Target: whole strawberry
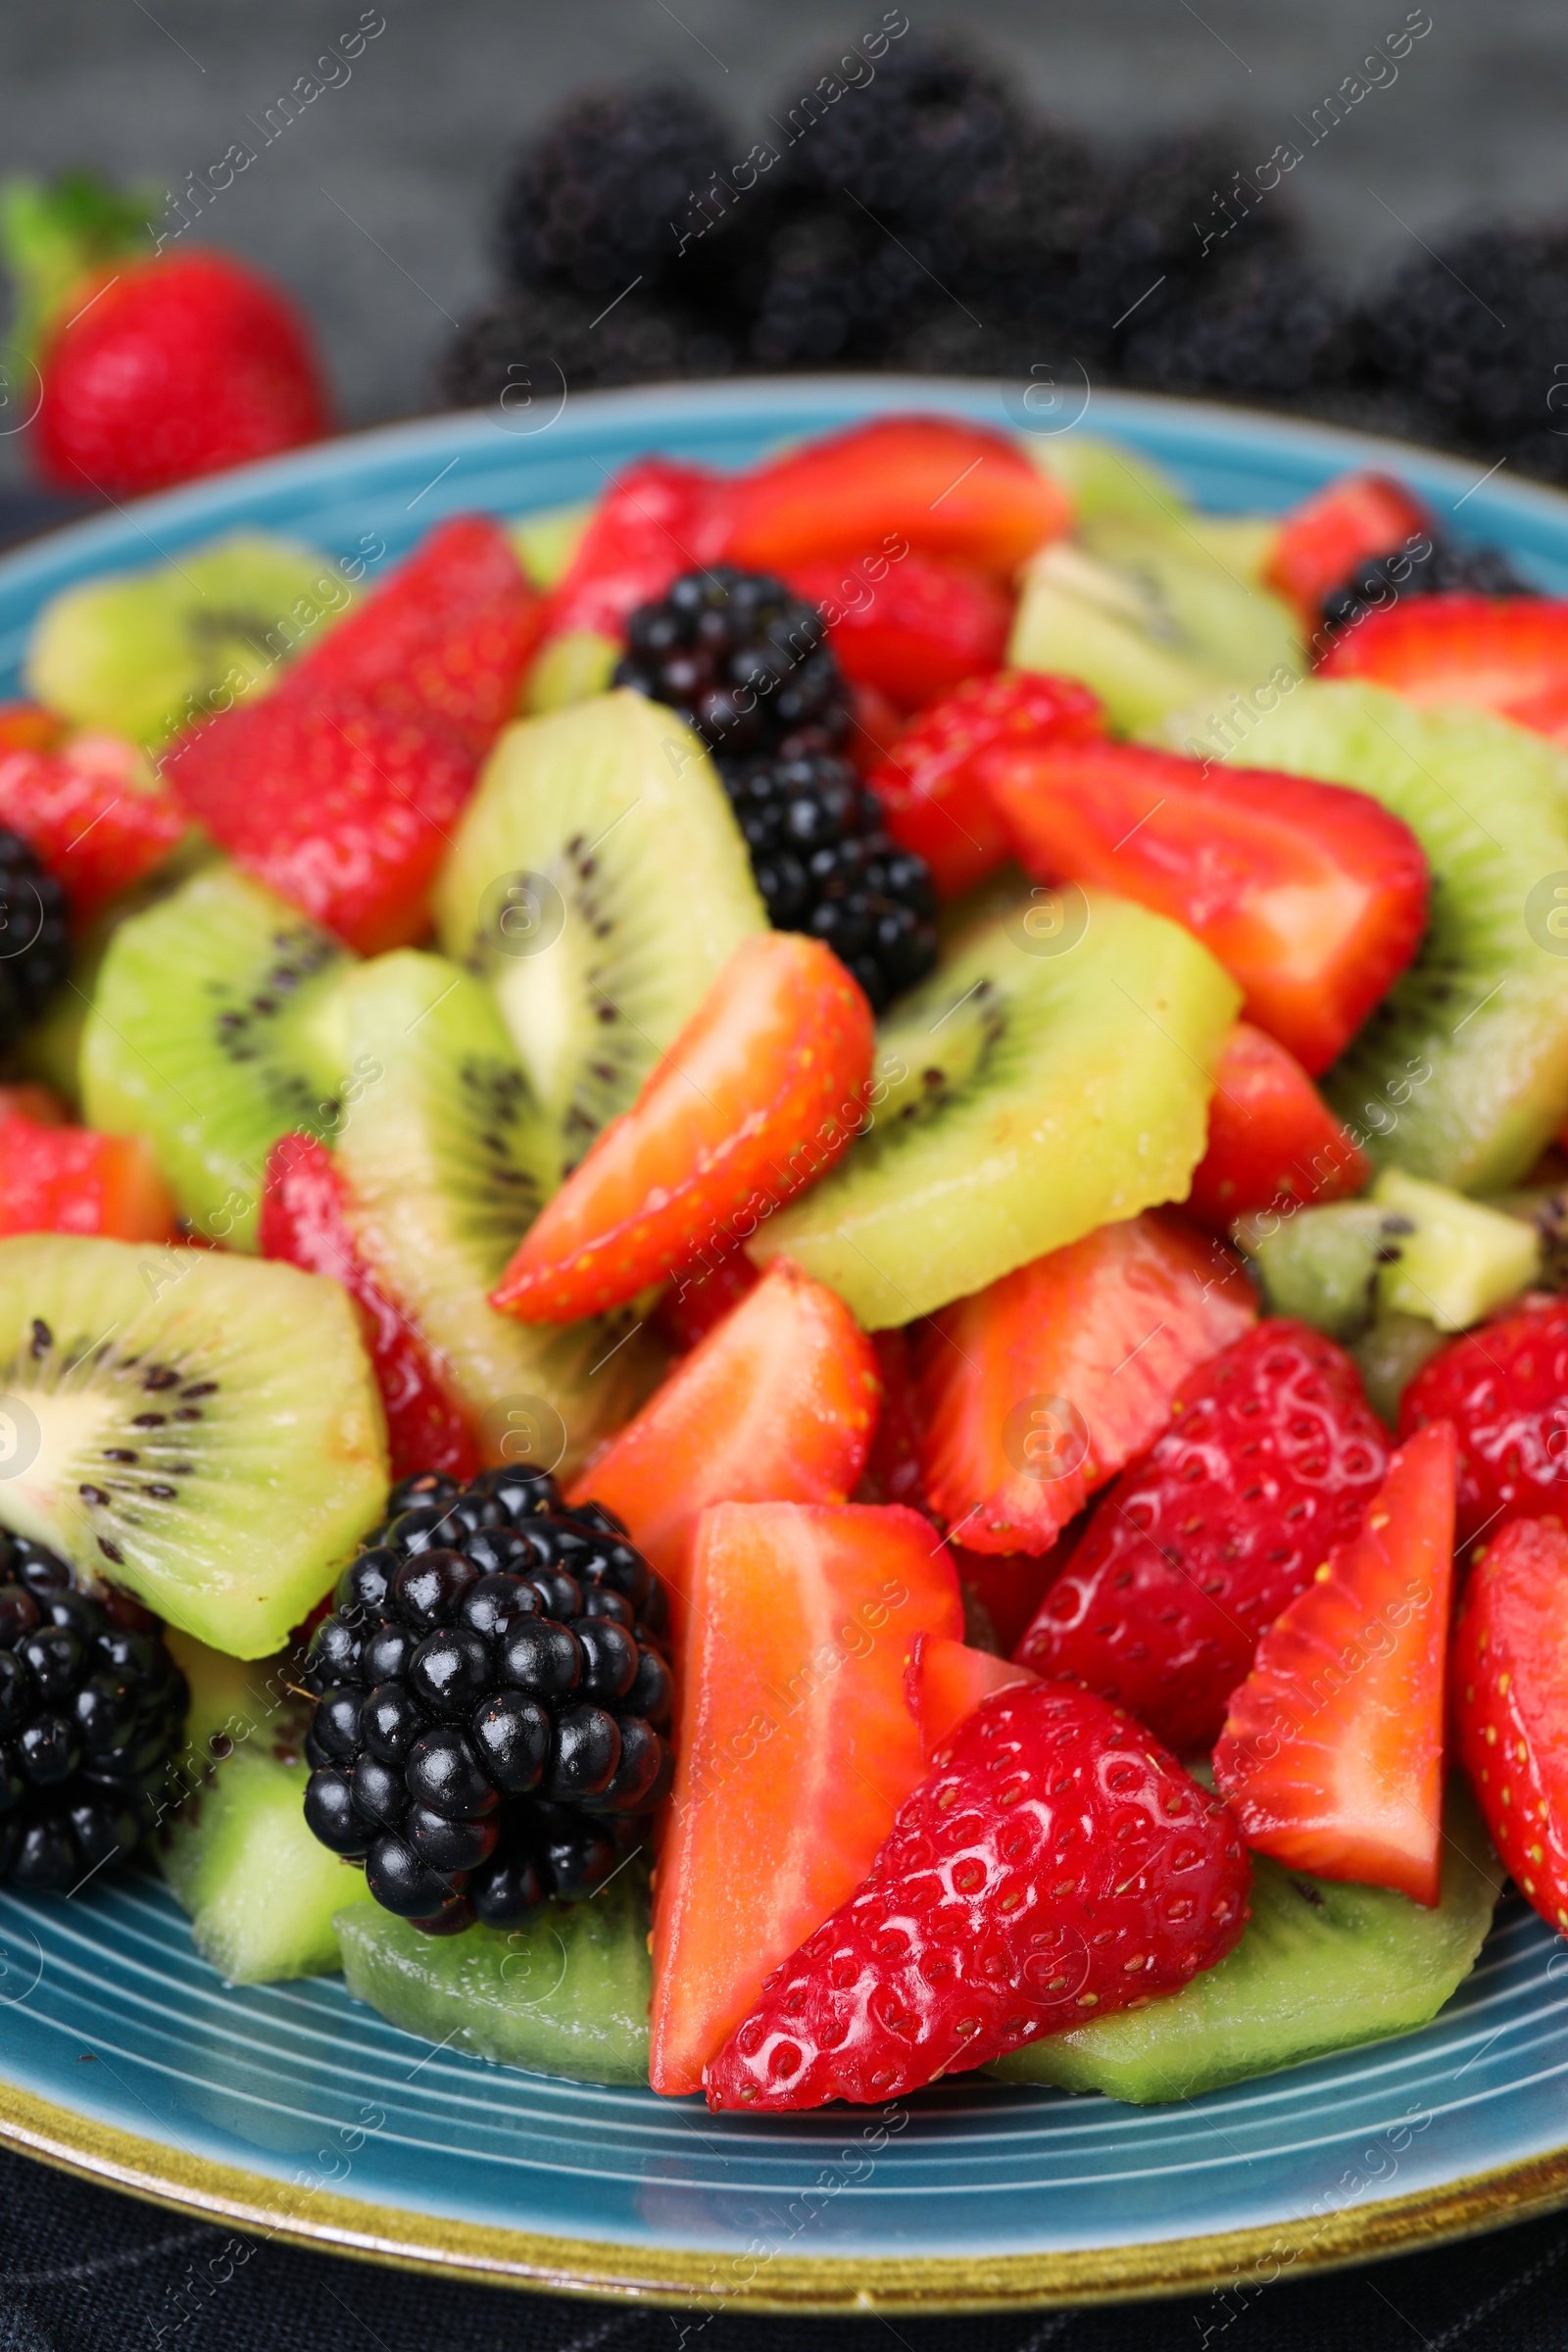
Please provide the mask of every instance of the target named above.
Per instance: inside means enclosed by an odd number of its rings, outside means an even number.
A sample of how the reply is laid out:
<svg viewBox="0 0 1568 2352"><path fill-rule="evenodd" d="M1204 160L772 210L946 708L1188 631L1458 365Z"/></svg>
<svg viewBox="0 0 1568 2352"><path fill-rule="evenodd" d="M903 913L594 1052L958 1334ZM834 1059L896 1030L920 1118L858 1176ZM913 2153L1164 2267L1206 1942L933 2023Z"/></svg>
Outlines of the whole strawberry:
<svg viewBox="0 0 1568 2352"><path fill-rule="evenodd" d="M157 252L148 233L145 203L118 195L83 174L46 188L19 181L6 190L0 232L20 297L10 374L19 388L40 371L30 440L35 470L49 486L80 496L132 497L319 438L333 428L331 412L309 327L294 305L250 267L216 249Z"/></svg>
<svg viewBox="0 0 1568 2352"><path fill-rule="evenodd" d="M1568 1298L1527 1305L1446 1345L1429 1359L1402 1393L1398 1432L1403 1439L1432 1419L1451 1420L1458 1440L1457 1541L1461 1555L1506 1515L1563 1514L1568 1502L1563 1467L1568 1461Z"/></svg>
<svg viewBox="0 0 1568 2352"><path fill-rule="evenodd" d="M1200 1788L1122 1711L1073 1686L1043 1684L998 1692L965 1717L926 1780L906 1802L863 1886L766 1981L763 1997L707 2068L709 2107L759 2112L810 2108L833 2098L874 2103L900 2097L949 2073L972 2069L1032 2040L1176 1989L1234 1946L1247 1920L1250 1868L1228 1808Z"/></svg>
<svg viewBox="0 0 1568 2352"><path fill-rule="evenodd" d="M1555 1930L1568 1931L1568 1538L1559 1519L1512 1519L1497 1533L1464 1589L1454 1632L1451 1676L1452 1705L1459 1754L1497 1850L1527 1899Z"/></svg>
<svg viewBox="0 0 1568 2352"><path fill-rule="evenodd" d="M1338 1545L1353 1537L1388 1468L1388 1435L1366 1404L1355 1365L1334 1342L1298 1323L1267 1318L1187 1380L1172 1425L1101 1499L1065 1570L1052 1587L1015 1655L1042 1675L1073 1678L1130 1709L1181 1755L1209 1747L1222 1730L1228 1696L1249 1671L1257 1640Z"/></svg>

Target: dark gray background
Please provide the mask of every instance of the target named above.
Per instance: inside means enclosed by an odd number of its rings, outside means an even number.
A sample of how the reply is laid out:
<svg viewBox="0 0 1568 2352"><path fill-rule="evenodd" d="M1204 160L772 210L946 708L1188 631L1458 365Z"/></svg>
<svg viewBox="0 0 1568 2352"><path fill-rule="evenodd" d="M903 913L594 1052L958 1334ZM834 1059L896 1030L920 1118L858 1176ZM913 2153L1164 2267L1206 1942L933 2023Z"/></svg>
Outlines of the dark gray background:
<svg viewBox="0 0 1568 2352"><path fill-rule="evenodd" d="M510 148L564 94L591 80L662 74L688 76L733 113L745 147L764 128L764 109L808 87L823 53L878 24L885 0L379 0L387 29L366 47L345 86L323 92L209 212L201 233L249 255L291 284L317 318L346 419L360 423L427 407L433 361L445 336L489 284L488 218ZM7 171L52 172L74 162L169 186L219 158L314 62L326 41L356 25L364 0L4 0L0 7L0 156ZM1432 31L1412 47L1394 85L1374 92L1309 155L1291 178L1323 254L1353 278L1449 223L1507 211L1568 210L1568 9L1563 0L1431 0ZM1238 167L1262 161L1406 14L1408 0L973 0L963 9L905 0L916 26L960 25L1004 60L1036 102L1106 138L1227 118L1239 129Z"/></svg>

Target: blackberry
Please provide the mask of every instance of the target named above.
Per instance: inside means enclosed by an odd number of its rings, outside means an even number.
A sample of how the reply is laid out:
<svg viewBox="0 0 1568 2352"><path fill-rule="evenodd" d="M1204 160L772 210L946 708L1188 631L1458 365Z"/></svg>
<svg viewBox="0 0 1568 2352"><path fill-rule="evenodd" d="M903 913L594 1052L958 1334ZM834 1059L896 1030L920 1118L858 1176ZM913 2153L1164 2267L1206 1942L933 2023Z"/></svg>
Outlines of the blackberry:
<svg viewBox="0 0 1568 2352"><path fill-rule="evenodd" d="M627 624L627 653L617 664L613 680L683 712L720 760L765 751L828 750L842 744L849 730L849 697L818 612L772 577L719 564L677 577L663 598L636 609Z"/></svg>
<svg viewBox="0 0 1568 2352"><path fill-rule="evenodd" d="M41 1013L51 996L66 981L69 960L66 895L57 879L49 873L26 843L15 834L0 828L0 1049Z"/></svg>
<svg viewBox="0 0 1568 2352"><path fill-rule="evenodd" d="M1458 543L1430 532L1412 538L1403 548L1386 556L1368 560L1325 597L1320 611L1324 626L1331 634L1354 626L1371 612L1406 598L1455 593L1501 597L1533 593L1530 584L1520 578L1501 552L1486 546Z"/></svg>
<svg viewBox="0 0 1568 2352"><path fill-rule="evenodd" d="M885 53L870 83L845 89L825 106L821 94L800 99L783 110L790 140L784 163L790 185L815 195L848 196L899 230L919 226L940 238L959 207L1000 182L1022 141L1020 122L1000 75L949 39L912 34ZM813 87L835 79L830 69Z"/></svg>
<svg viewBox="0 0 1568 2352"><path fill-rule="evenodd" d="M372 1896L430 1933L520 1923L549 1896L585 1900L640 1842L643 1819L666 1793L672 1763L665 1738L673 1690L659 1639L666 1608L662 1587L614 1515L592 1503L568 1509L550 1475L496 1469L462 1487L432 1472L394 1489L388 1521L342 1573L331 1613L314 1633L304 1677L317 1701L305 1753L313 1768L304 1802L308 1825L327 1847L365 1866Z"/></svg>
<svg viewBox="0 0 1568 2352"><path fill-rule="evenodd" d="M950 256L932 251L928 240L913 228L903 229L897 242L864 213L847 204L824 201L793 210L771 233L761 255L747 344L748 358L766 368L816 367L831 362L884 362L910 320L934 310L963 317L939 289L930 271L953 268Z"/></svg>
<svg viewBox="0 0 1568 2352"><path fill-rule="evenodd" d="M607 312L603 300L556 285L508 292L465 321L440 359L438 394L453 407L502 407L506 421L520 429L549 420L564 392L670 378L723 375L734 368L737 350L732 332L698 313L637 291Z"/></svg>
<svg viewBox="0 0 1568 2352"><path fill-rule="evenodd" d="M936 899L928 869L920 858L898 847L882 828L878 805L844 759L832 753L775 753L719 766L750 850L754 874L773 927L807 933L825 942L858 981L876 1011L927 974L937 958Z"/></svg>
<svg viewBox="0 0 1568 2352"><path fill-rule="evenodd" d="M1346 380L1354 360L1351 310L1309 266L1291 259L1253 252L1219 268L1192 295L1146 323L1130 320L1121 366L1129 380L1163 391L1210 391L1290 399L1317 385Z"/></svg>
<svg viewBox="0 0 1568 2352"><path fill-rule="evenodd" d="M74 1588L68 1566L40 1544L16 1537L0 1539L0 1879L24 1887L72 1890L82 1880L131 1853L158 1817L170 1763L181 1743L189 1692L152 1619L126 1595L96 1597Z"/></svg>

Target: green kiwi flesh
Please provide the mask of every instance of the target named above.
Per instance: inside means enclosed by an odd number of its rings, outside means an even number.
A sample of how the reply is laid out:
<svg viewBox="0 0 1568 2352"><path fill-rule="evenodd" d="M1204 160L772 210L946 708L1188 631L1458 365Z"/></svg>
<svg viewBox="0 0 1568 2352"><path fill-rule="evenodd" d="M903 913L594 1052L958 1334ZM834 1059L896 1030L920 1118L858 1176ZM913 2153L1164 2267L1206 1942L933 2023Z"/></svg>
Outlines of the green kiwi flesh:
<svg viewBox="0 0 1568 2352"><path fill-rule="evenodd" d="M930 979L899 1003L880 1031L871 1126L824 1180L762 1226L746 1246L760 1265L784 1253L841 1295L867 1330L906 1323L1102 1224L1185 1196L1204 1144L1215 1054L1239 1003L1235 983L1188 931L1129 902L1097 892L1061 901L1077 914L1052 913L1042 940L1066 946L1042 954L1035 893L955 944Z"/></svg>
<svg viewBox="0 0 1568 2352"><path fill-rule="evenodd" d="M329 1137L340 1115L336 1072L320 1087L307 1077L305 1032L334 975L349 960L343 947L279 899L227 865L200 872L170 897L119 926L106 948L80 1042L80 1091L87 1120L104 1130L143 1134L152 1145L183 1217L197 1234L241 1250L254 1250L262 1180L270 1144L292 1128Z"/></svg>
<svg viewBox="0 0 1568 2352"><path fill-rule="evenodd" d="M300 1663L286 1652L247 1668L186 1636L171 1632L168 1642L192 1690L181 1802L161 1827L156 1849L166 1880L190 1918L195 1946L228 1983L257 1984L338 1971L342 1961L335 1916L370 1899L365 1878L317 1841L303 1818L303 1794L310 1772L302 1751L311 1706L295 1694Z"/></svg>
<svg viewBox="0 0 1568 2352"><path fill-rule="evenodd" d="M1380 1207L1408 1222L1411 1231L1378 1274L1379 1306L1384 1312L1425 1317L1445 1333L1467 1329L1534 1284L1542 1249L1537 1232L1518 1219L1390 1166L1378 1176L1369 1198Z"/></svg>
<svg viewBox="0 0 1568 2352"><path fill-rule="evenodd" d="M482 981L441 956L410 949L346 970L315 1023L323 1086L335 1070L352 1069L335 1145L360 1250L418 1327L491 1459L516 1460L531 1432L544 1450L543 1467L570 1470L642 1400L655 1373L647 1336L630 1310L565 1327L527 1325L489 1306L487 1298L555 1181L559 1139L533 1094L495 999Z"/></svg>
<svg viewBox="0 0 1568 2352"><path fill-rule="evenodd" d="M1380 1312L1360 1336L1348 1345L1357 1366L1368 1402L1391 1429L1396 1426L1402 1391L1444 1343L1444 1335L1425 1317Z"/></svg>
<svg viewBox="0 0 1568 2352"><path fill-rule="evenodd" d="M319 551L265 532L245 532L181 554L146 571L92 581L57 594L40 612L27 650L25 675L30 693L80 727L106 728L156 749L178 731L275 682L282 666L329 618L345 612L353 595L341 568Z"/></svg>
<svg viewBox="0 0 1568 2352"><path fill-rule="evenodd" d="M645 1874L635 1863L615 1876L593 1900L568 1906L552 1900L522 1929L505 1932L476 1925L458 1936L434 1937L371 1904L347 1909L337 1919L347 1989L397 2027L431 2042L534 2072L603 2083L647 2083L651 1984L648 1890Z"/></svg>
<svg viewBox="0 0 1568 2352"><path fill-rule="evenodd" d="M238 1658L267 1656L305 1617L385 1504L386 1436L380 1400L350 1299L335 1282L229 1253L52 1234L0 1240L0 1416L11 1442L9 1473L0 1483L0 1525L51 1545L84 1575L110 1575L172 1624Z"/></svg>
<svg viewBox="0 0 1568 2352"><path fill-rule="evenodd" d="M569 568L582 538L597 510L597 501L583 501L531 511L512 517L507 527L517 557L533 584L547 590L555 586Z"/></svg>
<svg viewBox="0 0 1568 2352"><path fill-rule="evenodd" d="M1454 1780L1446 1818L1441 1901L1430 1910L1390 1889L1310 1879L1254 1855L1250 1921L1231 1954L1178 1991L1035 2044L986 2070L1005 2081L1096 2092L1140 2104L1195 2097L1237 2081L1301 2064L1328 2053L1413 2031L1429 2022L1468 1975L1485 1938L1503 1877L1468 1791Z"/></svg>
<svg viewBox="0 0 1568 2352"><path fill-rule="evenodd" d="M698 739L673 712L623 689L509 728L499 741L462 823L435 893L442 946L490 982L555 1140L556 1179L575 1164L606 1121L629 1106L649 1070L671 1044L742 939L766 926L745 844L716 772ZM509 887L525 893L508 906Z"/></svg>
<svg viewBox="0 0 1568 2352"><path fill-rule="evenodd" d="M1419 709L1381 689L1348 683L1300 685L1240 739L1227 757L1252 767L1281 769L1361 789L1410 826L1433 872L1430 923L1417 956L1322 1084L1330 1102L1374 1158L1465 1193L1491 1193L1523 1181L1568 1115L1568 964L1531 930L1531 896L1568 872L1568 759L1548 740L1467 707Z"/></svg>

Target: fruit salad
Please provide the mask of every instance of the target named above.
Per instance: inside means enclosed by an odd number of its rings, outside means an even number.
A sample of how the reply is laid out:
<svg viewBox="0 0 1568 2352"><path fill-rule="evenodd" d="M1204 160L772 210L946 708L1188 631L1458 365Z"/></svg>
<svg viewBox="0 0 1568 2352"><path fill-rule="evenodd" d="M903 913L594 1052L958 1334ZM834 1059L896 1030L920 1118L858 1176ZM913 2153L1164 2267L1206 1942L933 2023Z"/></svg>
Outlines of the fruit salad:
<svg viewBox="0 0 1568 2352"><path fill-rule="evenodd" d="M722 473L650 452L584 509L442 519L395 562L368 532L351 558L254 533L59 596L35 617L22 700L0 717L0 1385L11 1447L0 1489L0 1878L46 1900L121 1866L161 1869L213 1968L237 1984L328 1973L408 2031L507 2063L769 2115L905 2095L961 2071L1142 2102L1181 2097L1428 2022L1471 1970L1504 1885L1568 1930L1568 1012L1559 904L1568 872L1568 608L1453 537L1394 478L1345 475L1282 517L1204 515L1135 454L1076 434L1034 448L956 417L890 415Z"/></svg>

